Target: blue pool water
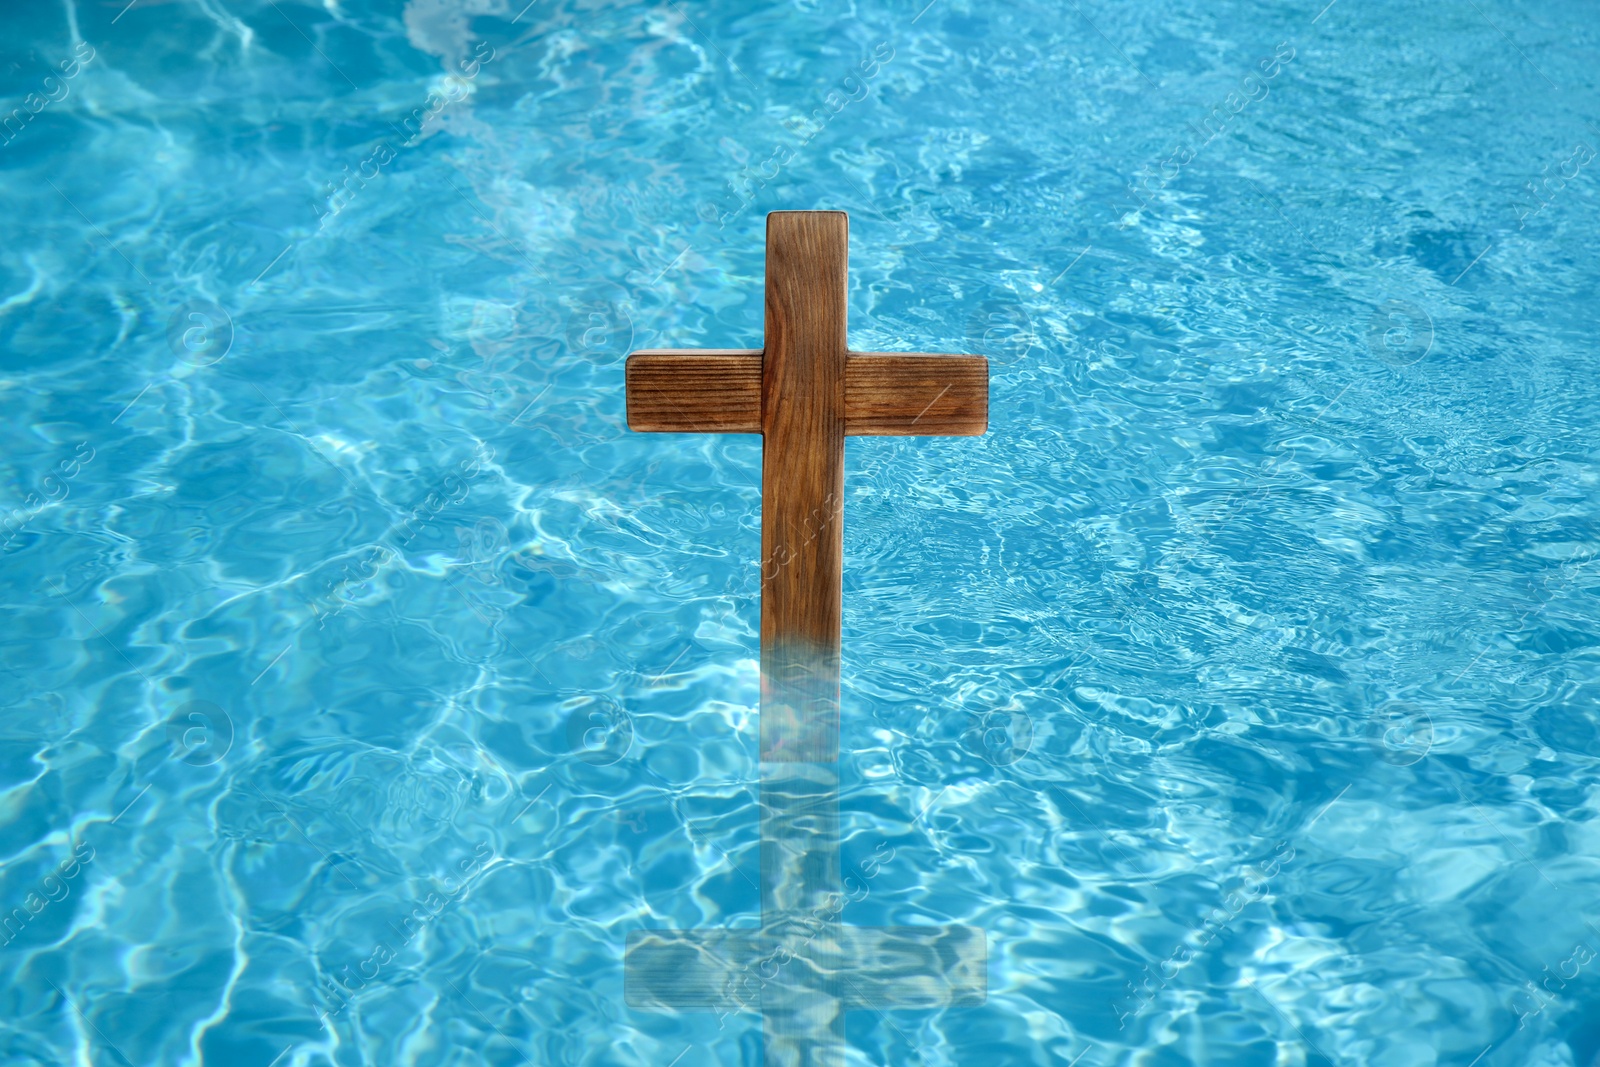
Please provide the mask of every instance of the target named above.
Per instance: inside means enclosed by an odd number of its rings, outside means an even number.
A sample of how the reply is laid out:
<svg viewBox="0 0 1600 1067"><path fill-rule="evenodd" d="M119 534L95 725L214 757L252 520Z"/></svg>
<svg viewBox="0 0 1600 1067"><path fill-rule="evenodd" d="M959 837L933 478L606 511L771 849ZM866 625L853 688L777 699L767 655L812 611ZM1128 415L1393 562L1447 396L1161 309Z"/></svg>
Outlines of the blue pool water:
<svg viewBox="0 0 1600 1067"><path fill-rule="evenodd" d="M845 923L981 926L990 946L984 1007L850 1015L851 1065L1592 1065L1600 1048L1600 606L1596 359L1600 25L1583 2L879 2L368 0L9 3L0 55L0 293L6 704L0 753L0 1064L723 1066L760 1062L757 1017L636 1012L624 1003L622 946L634 930L754 924L759 439L627 433L620 360L631 347L759 346L765 212L808 207L851 212L851 343L858 349L983 352L992 359L992 428L983 439L852 439L847 462L843 858L860 880Z"/></svg>

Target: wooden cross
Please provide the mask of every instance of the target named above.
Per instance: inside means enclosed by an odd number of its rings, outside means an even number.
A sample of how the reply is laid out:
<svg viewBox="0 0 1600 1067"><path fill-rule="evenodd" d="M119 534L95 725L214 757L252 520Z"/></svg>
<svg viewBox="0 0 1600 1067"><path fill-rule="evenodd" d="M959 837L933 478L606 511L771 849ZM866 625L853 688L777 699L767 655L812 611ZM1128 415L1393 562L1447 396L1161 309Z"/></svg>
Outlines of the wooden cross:
<svg viewBox="0 0 1600 1067"><path fill-rule="evenodd" d="M631 353L626 364L627 420L634 431L756 433L763 434L761 611L760 796L761 925L757 928L638 932L629 939L625 982L632 1007L763 1012L765 1067L837 1067L843 1063L843 1011L853 1008L920 1007L980 1003L986 998L986 948L983 932L971 927L846 927L837 921L841 909L838 794L844 439L847 435L982 435L987 429L988 363L983 356L851 352L846 349L848 218L844 212L788 211L768 214L764 348L759 350L650 350Z"/></svg>

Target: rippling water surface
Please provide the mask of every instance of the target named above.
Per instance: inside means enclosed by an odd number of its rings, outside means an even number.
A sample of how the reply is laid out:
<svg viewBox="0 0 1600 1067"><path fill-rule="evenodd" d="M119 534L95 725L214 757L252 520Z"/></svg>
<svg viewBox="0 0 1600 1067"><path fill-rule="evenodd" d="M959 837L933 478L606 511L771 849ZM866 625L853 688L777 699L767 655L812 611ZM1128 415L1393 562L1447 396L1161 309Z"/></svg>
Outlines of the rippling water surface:
<svg viewBox="0 0 1600 1067"><path fill-rule="evenodd" d="M630 348L759 346L765 212L808 207L851 212L851 342L857 349L985 352L993 362L991 432L979 439L851 439L847 472L844 862L867 879L848 924L975 924L989 936L989 999L982 1008L851 1014L852 1065L1592 1065L1600 1045L1600 775L1596 355L1600 25L1583 2L883 2L292 0L11 3L0 49L0 368L5 702L0 750L0 1062L11 1064L735 1065L760 1062L757 1017L641 1013L624 1004L622 946L633 930L754 924L759 439L627 433L621 359Z"/></svg>

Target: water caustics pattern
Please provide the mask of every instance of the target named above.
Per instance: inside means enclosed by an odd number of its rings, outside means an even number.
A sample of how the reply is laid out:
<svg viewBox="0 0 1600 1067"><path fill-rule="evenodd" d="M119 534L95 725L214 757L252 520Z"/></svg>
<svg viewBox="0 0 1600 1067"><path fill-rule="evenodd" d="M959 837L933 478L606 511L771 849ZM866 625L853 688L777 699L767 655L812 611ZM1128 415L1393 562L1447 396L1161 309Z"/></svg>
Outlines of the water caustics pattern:
<svg viewBox="0 0 1600 1067"><path fill-rule="evenodd" d="M853 348L985 353L993 369L987 437L851 439L847 456L842 829L847 925L980 927L989 942L985 1004L849 1015L849 1062L913 1067L1142 1064L1592 1067L1600 1047L1600 660L1596 357L1600 25L1584 2L802 0L798 2L521 0L46 0L7 3L0 64L0 360L5 712L0 718L0 1064L701 1066L758 1063L759 1018L632 1010L623 997L623 945L638 930L753 926L757 912L756 738L759 438L626 432L621 359L630 348L759 346L765 212L808 207L850 211Z"/></svg>

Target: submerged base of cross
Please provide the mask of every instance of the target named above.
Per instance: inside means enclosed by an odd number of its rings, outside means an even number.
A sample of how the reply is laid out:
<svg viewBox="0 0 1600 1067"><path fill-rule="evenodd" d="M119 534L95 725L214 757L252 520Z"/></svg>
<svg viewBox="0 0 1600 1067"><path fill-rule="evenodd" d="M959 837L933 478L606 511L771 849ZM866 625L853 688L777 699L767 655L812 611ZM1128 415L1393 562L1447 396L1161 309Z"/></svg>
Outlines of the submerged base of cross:
<svg viewBox="0 0 1600 1067"><path fill-rule="evenodd" d="M925 1009L983 1004L987 991L987 952L983 931L967 926L858 927L829 922L795 920L783 934L729 928L692 931L637 931L628 939L625 975L626 999L631 1007L649 1010L762 1013L767 1067L839 1067L843 1064L844 1012L857 1009Z"/></svg>
<svg viewBox="0 0 1600 1067"><path fill-rule="evenodd" d="M984 932L968 925L853 927L839 921L846 903L840 869L839 780L837 763L762 763L760 785L761 923L757 927L635 932L628 939L624 987L629 1006L642 1009L717 1012L759 1012L763 1017L764 1067L844 1067L844 1012L856 1009L925 1009L983 1004L987 994L987 952Z"/></svg>

